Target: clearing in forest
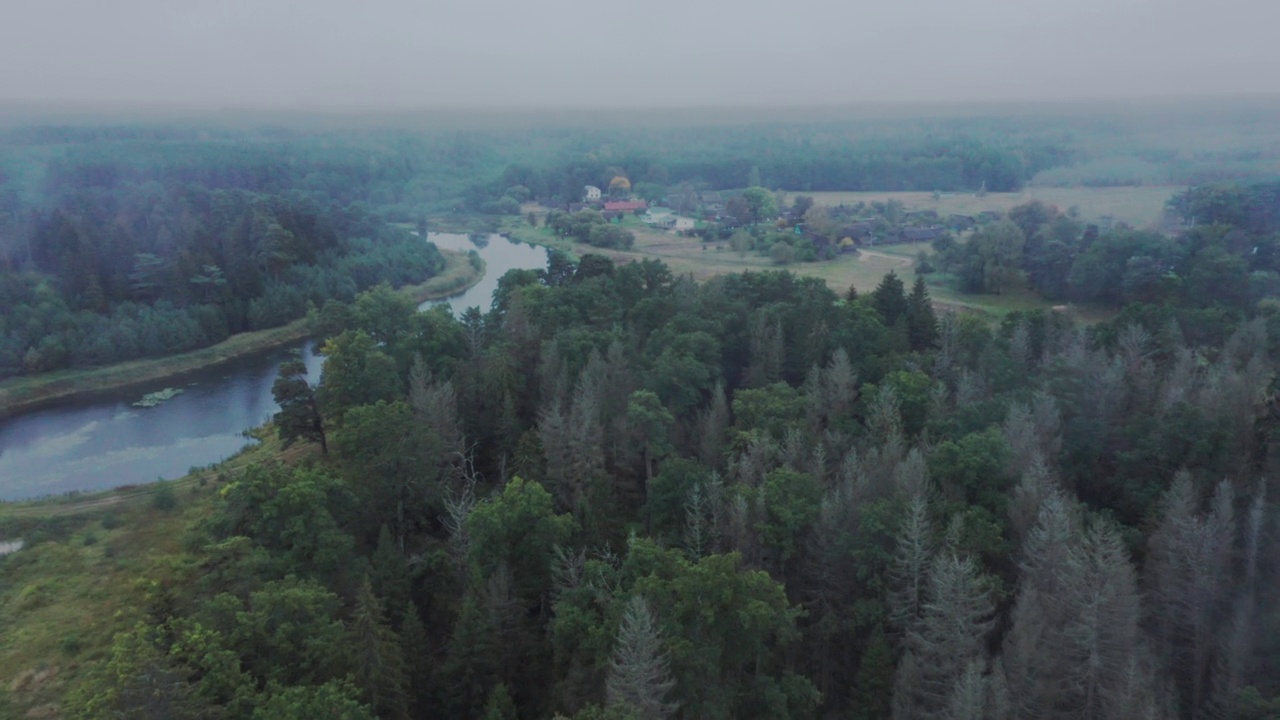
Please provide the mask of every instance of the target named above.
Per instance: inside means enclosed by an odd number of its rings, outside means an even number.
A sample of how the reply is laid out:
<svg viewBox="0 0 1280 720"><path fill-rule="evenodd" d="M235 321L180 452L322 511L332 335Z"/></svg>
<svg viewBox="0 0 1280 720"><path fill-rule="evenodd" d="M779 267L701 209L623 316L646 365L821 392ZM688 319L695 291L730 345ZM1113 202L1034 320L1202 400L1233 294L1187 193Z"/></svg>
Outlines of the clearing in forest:
<svg viewBox="0 0 1280 720"><path fill-rule="evenodd" d="M817 204L829 206L897 200L909 211L934 210L945 220L949 214L976 215L984 211L1005 212L1018 205L1035 200L1055 206L1064 213L1075 206L1081 219L1087 222L1099 222L1109 218L1115 222L1123 222L1140 229L1156 227L1162 219L1167 201L1176 194L1185 190L1183 186L1136 186L1097 188L1055 187L1031 186L1018 193L989 193L982 197L972 193L942 193L936 201L932 192L812 192L788 191L788 196L806 195L814 198Z"/></svg>

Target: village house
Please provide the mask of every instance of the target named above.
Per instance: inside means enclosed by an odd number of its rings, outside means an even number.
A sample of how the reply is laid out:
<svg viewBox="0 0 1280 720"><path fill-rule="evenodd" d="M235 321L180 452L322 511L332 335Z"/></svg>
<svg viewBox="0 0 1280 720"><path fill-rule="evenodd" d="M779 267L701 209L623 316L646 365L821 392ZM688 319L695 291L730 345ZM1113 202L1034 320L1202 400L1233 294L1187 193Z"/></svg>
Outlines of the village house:
<svg viewBox="0 0 1280 720"><path fill-rule="evenodd" d="M602 190L596 186L588 185L584 187L583 198L585 202L599 201L602 196Z"/></svg>
<svg viewBox="0 0 1280 720"><path fill-rule="evenodd" d="M974 228L977 224L977 220L973 216L961 214L951 214L948 219L948 224L953 230L960 232Z"/></svg>
<svg viewBox="0 0 1280 720"><path fill-rule="evenodd" d="M872 223L867 222L858 222L841 229L837 234L839 239L842 243L846 239L850 240L852 244L858 244L870 241L874 236Z"/></svg>
<svg viewBox="0 0 1280 720"><path fill-rule="evenodd" d="M607 201L603 203L603 208L606 213L623 213L632 212L637 213L647 209L648 205L644 200L634 200L630 201Z"/></svg>
<svg viewBox="0 0 1280 720"><path fill-rule="evenodd" d="M931 227L927 228L902 228L894 239L900 242L923 243L930 243L943 235L944 229L940 227Z"/></svg>
<svg viewBox="0 0 1280 720"><path fill-rule="evenodd" d="M691 218L684 217L668 214L653 216L646 219L646 222L653 227L665 230L681 231L694 229L696 222Z"/></svg>

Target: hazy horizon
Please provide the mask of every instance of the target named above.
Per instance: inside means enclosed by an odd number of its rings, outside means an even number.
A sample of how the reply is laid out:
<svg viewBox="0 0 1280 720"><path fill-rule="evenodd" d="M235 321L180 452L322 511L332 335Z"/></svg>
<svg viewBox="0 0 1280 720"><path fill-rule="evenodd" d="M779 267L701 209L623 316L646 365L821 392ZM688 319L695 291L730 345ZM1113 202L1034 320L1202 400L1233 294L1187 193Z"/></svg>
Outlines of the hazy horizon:
<svg viewBox="0 0 1280 720"><path fill-rule="evenodd" d="M1280 2L1225 0L1212 6L1195 0L1080 0L1074 3L973 0L965 4L936 0L870 7L807 0L788 6L754 0L735 4L662 0L644 7L551 2L525 5L495 0L471 3L239 0L193 6L156 0L122 0L111 4L85 0L17 0L0 29L0 100L11 104L337 111L442 109L759 107L1056 102L1273 95L1280 93L1272 36L1280 21Z"/></svg>

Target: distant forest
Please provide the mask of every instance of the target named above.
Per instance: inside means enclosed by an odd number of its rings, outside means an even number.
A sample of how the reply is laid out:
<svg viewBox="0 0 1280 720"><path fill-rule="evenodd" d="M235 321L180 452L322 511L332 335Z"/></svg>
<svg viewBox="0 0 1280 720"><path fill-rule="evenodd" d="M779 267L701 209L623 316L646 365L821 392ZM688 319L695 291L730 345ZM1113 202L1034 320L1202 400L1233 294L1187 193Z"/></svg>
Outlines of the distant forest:
<svg viewBox="0 0 1280 720"><path fill-rule="evenodd" d="M522 201L577 201L585 185L605 185L619 173L632 179L639 194L659 198L670 188L730 189L750 184L796 191L840 190L1010 191L1051 172L1077 172L1073 181L1102 184L1145 181L1109 172L1133 158L1165 168L1163 180L1252 178L1280 161L1263 140L1280 132L1252 107L1221 111L1185 110L1173 120L1124 113L958 117L950 119L821 117L812 120L721 117L713 121L664 119L649 125L623 118L560 118L561 124L408 120L360 129L316 125L155 122L107 126L12 123L0 131L0 376L116 362L201 347L240 331L281 325L332 298L348 301L372 283L420 281L440 269L441 257L386 221L422 223L428 214L458 213L474 217L518 213ZM1049 297L1060 296L1062 244L1049 243L1053 258L1039 251L1038 228L1026 227L1026 273ZM1199 123L1220 128L1218 145L1169 150ZM955 258L965 288L987 288L980 264ZM1089 179L1078 176L1101 162L1108 170ZM1242 151L1231 141L1255 143L1261 150Z"/></svg>

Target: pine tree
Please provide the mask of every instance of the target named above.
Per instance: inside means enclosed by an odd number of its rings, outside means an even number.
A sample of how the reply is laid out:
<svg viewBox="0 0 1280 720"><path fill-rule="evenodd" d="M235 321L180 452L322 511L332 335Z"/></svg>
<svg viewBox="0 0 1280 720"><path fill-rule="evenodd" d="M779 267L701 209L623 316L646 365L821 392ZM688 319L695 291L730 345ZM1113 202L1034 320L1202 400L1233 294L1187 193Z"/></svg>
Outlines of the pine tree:
<svg viewBox="0 0 1280 720"><path fill-rule="evenodd" d="M1071 554L1069 572L1070 586L1066 589L1073 615L1064 628L1065 646L1060 651L1070 663L1069 677L1076 695L1069 704L1086 716L1116 720L1140 715L1133 706L1138 685L1151 685L1145 678L1132 678L1128 675L1137 665L1141 647L1138 623L1141 616L1136 576L1118 532L1109 525L1100 523L1085 533L1077 551Z"/></svg>
<svg viewBox="0 0 1280 720"><path fill-rule="evenodd" d="M408 718L408 707L405 684L405 668L398 639L385 620L381 605L367 576L357 595L351 618L350 628L356 685L362 689L365 698L380 716L396 719Z"/></svg>
<svg viewBox="0 0 1280 720"><path fill-rule="evenodd" d="M430 701L429 692L431 685L431 650L430 641L416 605L410 601L401 611L401 627L399 637L402 657L404 661L406 685L411 716L420 717Z"/></svg>
<svg viewBox="0 0 1280 720"><path fill-rule="evenodd" d="M517 708L505 683L499 683L493 687L489 694L482 718L484 720L518 720Z"/></svg>
<svg viewBox="0 0 1280 720"><path fill-rule="evenodd" d="M1117 530L1101 521L1081 532L1079 517L1066 499L1056 491L1045 498L1036 525L1028 535L1020 564L1022 573L1002 659L1016 718L1086 718L1120 719L1153 711L1155 694L1143 660L1145 652L1139 627L1140 611L1135 573Z"/></svg>
<svg viewBox="0 0 1280 720"><path fill-rule="evenodd" d="M923 277L917 276L911 293L907 300L906 313L908 338L910 346L913 351L921 352L931 349L937 344L939 331L938 322Z"/></svg>
<svg viewBox="0 0 1280 720"><path fill-rule="evenodd" d="M903 283L894 271L890 271L883 279L871 295L871 303L873 308L877 310L883 319L886 327L892 326L907 313L909 306L908 300Z"/></svg>
<svg viewBox="0 0 1280 720"><path fill-rule="evenodd" d="M1079 541L1078 521L1061 495L1052 492L1041 504L1035 525L1027 534L1022 552L1020 584L1012 613L1011 629L1005 640L1003 659L1010 693L1018 717L1052 717L1053 713L1070 704L1068 685L1071 676L1065 658L1065 628L1070 616L1065 590L1070 564L1069 554Z"/></svg>
<svg viewBox="0 0 1280 720"><path fill-rule="evenodd" d="M1032 453L1028 466L1020 475L1019 481L1013 492L1013 497L1008 508L1010 526L1016 539L1020 542L1025 541L1034 527L1040 510L1056 489L1056 484L1050 476L1048 468L1037 451Z"/></svg>
<svg viewBox="0 0 1280 720"><path fill-rule="evenodd" d="M1217 486L1210 513L1198 514L1195 492L1188 474L1181 472L1166 495L1162 521L1150 538L1148 567L1160 655L1167 660L1183 699L1190 707L1199 709L1207 698L1212 684L1211 674L1224 621L1228 617L1233 587L1231 574L1236 526L1234 515L1234 494L1231 484L1224 480Z"/></svg>
<svg viewBox="0 0 1280 720"><path fill-rule="evenodd" d="M663 720L672 716L677 707L665 699L676 684L671 675L668 656L662 647L662 640L649 606L642 596L634 594L625 608L618 634L617 643L611 659L606 688L607 703L611 706L630 706L638 710L641 720Z"/></svg>
<svg viewBox="0 0 1280 720"><path fill-rule="evenodd" d="M370 561L371 568L370 579L373 590L386 608L393 628L400 628L402 619L401 610L410 604L408 567L403 554L396 545L388 528L385 524L380 529L378 543Z"/></svg>
<svg viewBox="0 0 1280 720"><path fill-rule="evenodd" d="M721 465L722 461L721 453L725 440L725 435L730 423L729 406L722 381L717 383L712 393L711 405L699 417L699 460L705 465L713 468Z"/></svg>
<svg viewBox="0 0 1280 720"><path fill-rule="evenodd" d="M432 684L441 695L439 699L444 709L443 717L474 717L480 712L487 698L488 689L497 681L501 656L496 640L496 633L490 618L474 592L465 597L457 619L454 624L443 662L435 667L436 675Z"/></svg>
<svg viewBox="0 0 1280 720"><path fill-rule="evenodd" d="M956 688L975 661L985 668L986 656L985 641L994 624L994 604L973 560L946 553L935 559L930 570L927 597L917 628L907 633L905 654L895 683L894 698L895 718L945 718Z"/></svg>
<svg viewBox="0 0 1280 720"><path fill-rule="evenodd" d="M892 716L891 703L894 679L893 649L882 627L877 625L871 636L859 661L852 706L853 716L859 720L880 720Z"/></svg>
<svg viewBox="0 0 1280 720"><path fill-rule="evenodd" d="M899 530L893 565L890 574L890 587L889 610L894 624L905 633L915 629L924 607L929 568L933 561L932 534L927 505L923 496L916 496L911 499L907 515Z"/></svg>
<svg viewBox="0 0 1280 720"><path fill-rule="evenodd" d="M815 435L832 426L840 419L848 414L857 398L857 374L844 348L837 348L826 367L822 368L814 365L809 374L805 389L810 430Z"/></svg>
<svg viewBox="0 0 1280 720"><path fill-rule="evenodd" d="M327 439L324 424L313 389L306 380L307 368L301 360L290 360L281 365L278 376L272 387L273 398L281 409L272 418L280 438L286 447L300 439L320 442L322 454L327 454Z"/></svg>

